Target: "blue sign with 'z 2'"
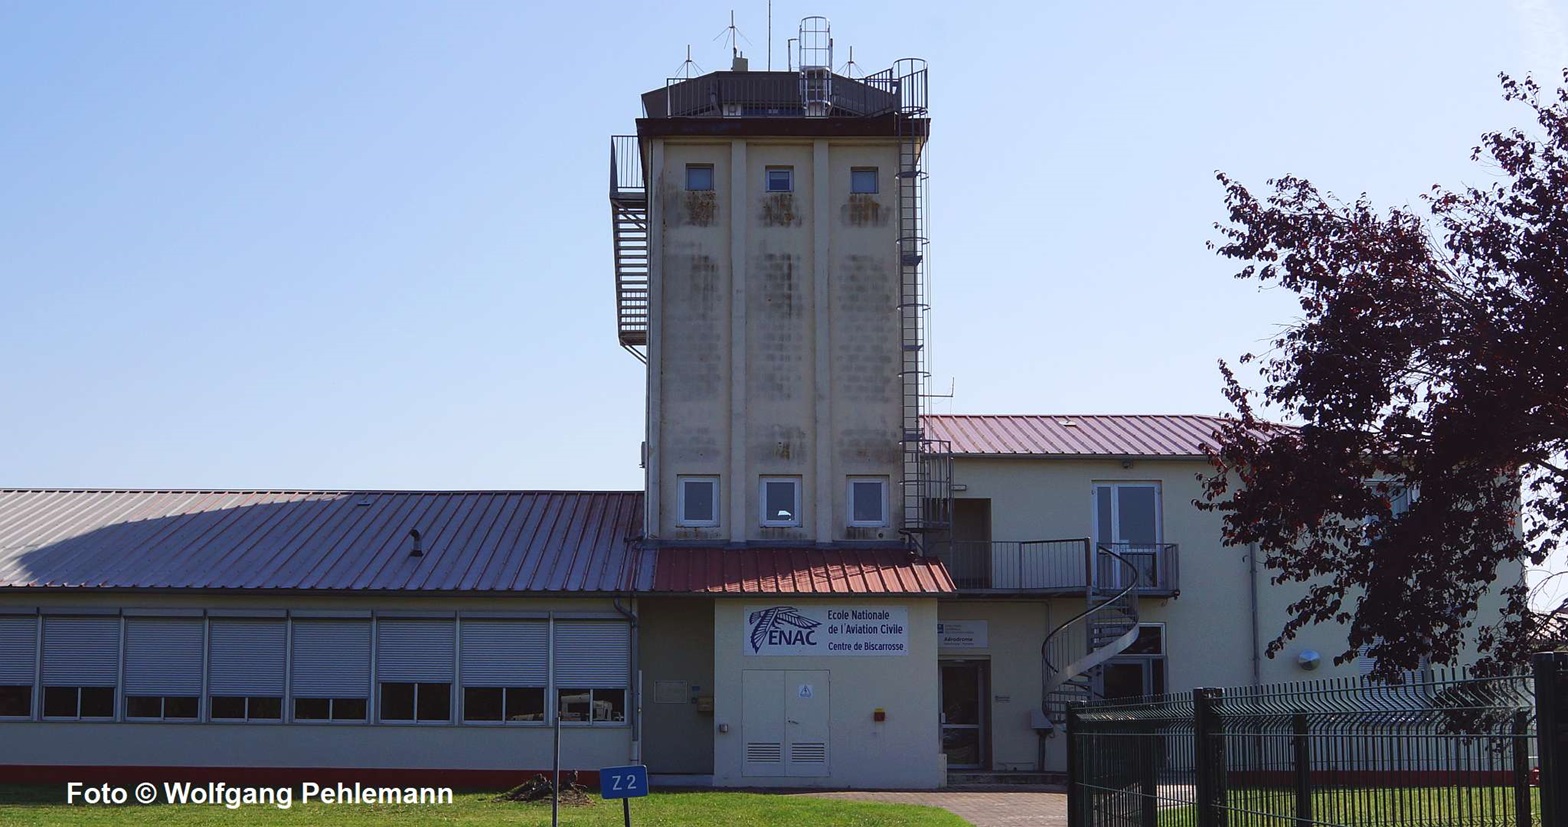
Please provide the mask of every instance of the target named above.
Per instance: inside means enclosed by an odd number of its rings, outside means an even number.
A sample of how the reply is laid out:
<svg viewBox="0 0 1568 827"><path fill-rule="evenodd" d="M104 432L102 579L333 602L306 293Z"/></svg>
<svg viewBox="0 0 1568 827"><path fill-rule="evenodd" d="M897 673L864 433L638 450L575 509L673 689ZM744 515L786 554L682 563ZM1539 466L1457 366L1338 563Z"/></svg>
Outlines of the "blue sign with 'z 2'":
<svg viewBox="0 0 1568 827"><path fill-rule="evenodd" d="M649 795L647 768L641 765L632 765L600 769L601 796L607 800L622 799Z"/></svg>

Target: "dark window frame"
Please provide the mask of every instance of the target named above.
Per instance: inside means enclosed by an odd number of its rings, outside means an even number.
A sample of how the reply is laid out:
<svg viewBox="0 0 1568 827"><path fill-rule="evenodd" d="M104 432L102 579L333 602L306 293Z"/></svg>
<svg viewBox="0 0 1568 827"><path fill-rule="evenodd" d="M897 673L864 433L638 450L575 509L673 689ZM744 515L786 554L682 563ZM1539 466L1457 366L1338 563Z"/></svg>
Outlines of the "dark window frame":
<svg viewBox="0 0 1568 827"><path fill-rule="evenodd" d="M716 188L716 174L714 165L710 163L691 163L685 165L685 190L695 192L713 192ZM701 174L705 172L707 177L706 186L693 186L693 173Z"/></svg>
<svg viewBox="0 0 1568 827"><path fill-rule="evenodd" d="M429 725L453 723L452 700L453 683L449 682L419 681L382 681L378 684L379 702L377 712L377 722L402 725L419 724ZM387 690L392 687L400 689L407 686L411 691L408 704L410 717L389 717L387 713ZM434 691L438 687L445 692L444 717L425 717L421 696Z"/></svg>

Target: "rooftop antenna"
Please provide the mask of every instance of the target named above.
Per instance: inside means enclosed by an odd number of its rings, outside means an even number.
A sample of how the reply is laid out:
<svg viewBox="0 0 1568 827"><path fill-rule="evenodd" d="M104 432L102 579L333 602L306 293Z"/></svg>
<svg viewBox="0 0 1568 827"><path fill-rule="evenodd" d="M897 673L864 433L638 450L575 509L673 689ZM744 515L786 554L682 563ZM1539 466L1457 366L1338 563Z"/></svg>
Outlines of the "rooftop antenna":
<svg viewBox="0 0 1568 827"><path fill-rule="evenodd" d="M848 62L844 66L840 68L839 73L847 77L853 78L864 75L864 73L855 61L853 55L853 47L850 45Z"/></svg>
<svg viewBox="0 0 1568 827"><path fill-rule="evenodd" d="M770 72L772 68L772 1L768 0L767 7L767 68Z"/></svg>
<svg viewBox="0 0 1568 827"><path fill-rule="evenodd" d="M746 62L738 48L739 42L743 41L747 42L748 46L753 45L738 28L735 23L733 10L730 10L730 25L713 39L717 40L723 38L725 43L732 48L732 71L745 71Z"/></svg>
<svg viewBox="0 0 1568 827"><path fill-rule="evenodd" d="M689 80L692 76L692 70L695 69L696 73L700 75L706 72L691 58L691 46L688 44L686 48L686 59L674 75L678 77Z"/></svg>
<svg viewBox="0 0 1568 827"><path fill-rule="evenodd" d="M725 45L731 46L733 50L738 50L738 42L745 41L749 46L753 45L738 28L735 23L733 9L730 12L730 22L728 26L712 39L717 40L724 38Z"/></svg>

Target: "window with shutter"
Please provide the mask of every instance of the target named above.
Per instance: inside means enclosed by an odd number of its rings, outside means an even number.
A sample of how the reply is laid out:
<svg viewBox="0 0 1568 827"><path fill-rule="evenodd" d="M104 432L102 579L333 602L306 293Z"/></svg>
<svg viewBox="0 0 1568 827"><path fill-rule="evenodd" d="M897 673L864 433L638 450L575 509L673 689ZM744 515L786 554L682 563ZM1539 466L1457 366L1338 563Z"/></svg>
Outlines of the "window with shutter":
<svg viewBox="0 0 1568 827"><path fill-rule="evenodd" d="M136 719L177 720L196 720L199 716L199 698L202 692L203 672L204 621L200 618L186 617L174 618L132 617L125 620L124 663L125 717Z"/></svg>
<svg viewBox="0 0 1568 827"><path fill-rule="evenodd" d="M543 723L546 719L545 695L549 666L549 622L544 620L483 618L461 620L462 721L470 723Z"/></svg>
<svg viewBox="0 0 1568 827"><path fill-rule="evenodd" d="M388 722L450 722L453 676L456 653L455 624L451 620L386 618L379 621L377 631L377 674L380 691L379 719Z"/></svg>
<svg viewBox="0 0 1568 827"><path fill-rule="evenodd" d="M20 616L0 616L0 718L29 718L32 714L32 695L36 674L38 619L33 615Z"/></svg>
<svg viewBox="0 0 1568 827"><path fill-rule="evenodd" d="M614 621L558 620L555 624L554 656L555 662L556 711L563 722L614 724L625 724L630 650L629 627L624 623Z"/></svg>
<svg viewBox="0 0 1568 827"><path fill-rule="evenodd" d="M209 627L209 714L212 719L227 721L281 721L286 673L287 623L281 618L212 618Z"/></svg>
<svg viewBox="0 0 1568 827"><path fill-rule="evenodd" d="M293 688L293 715L295 721L347 721L364 722L367 718L370 683L370 624L368 620L328 619L296 619L293 624L291 677Z"/></svg>
<svg viewBox="0 0 1568 827"><path fill-rule="evenodd" d="M115 698L120 663L120 619L116 617L84 617L51 616L43 618L42 682L44 687L44 716L50 718L113 718L115 714Z"/></svg>

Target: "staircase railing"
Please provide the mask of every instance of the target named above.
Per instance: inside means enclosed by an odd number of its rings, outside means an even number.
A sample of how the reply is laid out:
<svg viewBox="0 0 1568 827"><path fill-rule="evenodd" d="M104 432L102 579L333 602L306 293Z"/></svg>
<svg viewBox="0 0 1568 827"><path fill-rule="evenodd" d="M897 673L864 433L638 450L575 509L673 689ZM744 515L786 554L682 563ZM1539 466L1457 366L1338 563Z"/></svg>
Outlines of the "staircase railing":
<svg viewBox="0 0 1568 827"><path fill-rule="evenodd" d="M1066 706L1069 702L1093 698L1092 671L1128 648L1138 636L1139 566L1103 545L1086 552L1085 569L1095 573L1086 587L1086 608L1055 628L1042 643L1042 713L1045 720L1037 727L1048 730L1065 721Z"/></svg>
<svg viewBox="0 0 1568 827"><path fill-rule="evenodd" d="M648 190L637 135L621 135L611 137L610 170L610 195L616 290L618 340L623 347L645 363L647 358L643 349L648 345L649 305L649 261L650 247Z"/></svg>

